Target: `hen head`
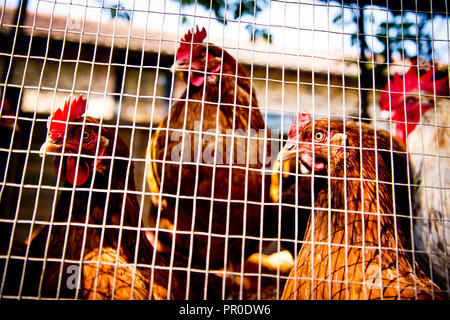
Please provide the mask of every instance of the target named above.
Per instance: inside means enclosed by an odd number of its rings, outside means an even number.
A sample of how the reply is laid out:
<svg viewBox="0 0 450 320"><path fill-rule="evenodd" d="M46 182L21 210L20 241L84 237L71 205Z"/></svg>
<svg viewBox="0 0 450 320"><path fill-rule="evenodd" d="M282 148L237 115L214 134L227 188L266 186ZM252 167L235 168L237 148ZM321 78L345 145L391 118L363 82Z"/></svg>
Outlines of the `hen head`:
<svg viewBox="0 0 450 320"><path fill-rule="evenodd" d="M63 180L73 185L79 186L85 184L92 175L93 170L103 173L105 166L101 158L104 155L109 144L109 139L99 134L99 126L98 121L92 118L84 116L86 109L86 101L81 95L77 98L69 98L65 103L62 109L58 108L49 118L48 125L49 135L47 140L41 147L40 152L41 156L51 152L63 155L62 162L59 156L55 157L54 161L55 169L58 170L59 165L62 165L61 175ZM99 140L99 147L97 159L95 158L98 140ZM80 151L80 158L77 157Z"/></svg>
<svg viewBox="0 0 450 320"><path fill-rule="evenodd" d="M306 113L300 113L291 125L288 135L288 141L279 154L279 158L281 161L293 158L298 159L300 165L301 173L306 174L313 172L316 174L322 175L326 174L330 166L334 166L341 161L343 164L344 147L347 143L347 135L344 134L344 124L338 121L326 119L318 119L311 122L311 116Z"/></svg>
<svg viewBox="0 0 450 320"><path fill-rule="evenodd" d="M199 30L198 25L196 30L194 33L190 30L185 34L177 51L175 64L171 68L172 72L179 71L183 72L185 80L187 81L190 73L190 83L196 87L200 87L207 81L217 81L217 75L222 69L222 50L217 47L207 43L203 43L203 41L206 37L207 34L205 29Z"/></svg>
<svg viewBox="0 0 450 320"><path fill-rule="evenodd" d="M386 84L386 86L380 96L380 109L393 120L397 122L395 130L395 136L405 143L406 141L406 136L414 130L422 115L431 108L434 107L434 92L438 96L449 96L449 91L448 76L440 79L432 80L436 77L433 68L419 77L419 73L417 67L413 67L405 74L404 78L395 73L394 79Z"/></svg>

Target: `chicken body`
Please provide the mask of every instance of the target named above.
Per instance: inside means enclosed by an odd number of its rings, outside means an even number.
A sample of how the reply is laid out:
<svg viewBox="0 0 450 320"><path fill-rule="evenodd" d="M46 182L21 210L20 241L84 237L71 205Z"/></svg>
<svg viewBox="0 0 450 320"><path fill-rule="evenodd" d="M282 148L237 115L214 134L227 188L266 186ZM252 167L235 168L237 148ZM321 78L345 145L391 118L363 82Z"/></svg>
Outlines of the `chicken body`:
<svg viewBox="0 0 450 320"><path fill-rule="evenodd" d="M185 49L181 44L177 54L176 70L182 71L189 86L180 101L176 101L152 138L147 153L148 174L147 179L151 191L156 194L152 197L154 208L160 208L161 218L169 222L170 230L159 229L158 240L170 247L176 238L175 250L187 257L192 256L193 265L215 269L227 268L229 263L241 263L245 257L250 255L258 241L243 238L247 236L260 236L261 224L263 211L260 204L268 195L269 182L263 171L266 159L271 155L263 139L268 134L246 71L231 55L214 45L201 43L206 33L199 39L197 30L192 47L192 56L189 48L187 57L182 54ZM192 231L198 232L191 236Z"/></svg>
<svg viewBox="0 0 450 320"><path fill-rule="evenodd" d="M301 174L295 158L287 159L283 161L278 157L272 169L273 173L271 178L270 195L272 202L281 204L281 238L287 240L282 243L290 251L293 256L296 256L301 247L310 215L312 207L311 203L313 198L311 192L311 173ZM386 164L386 168L391 176L394 171L395 195L397 210L397 220L403 229L408 248L411 248L411 218L410 220L411 207L409 199L409 190L407 186L408 180L408 170L405 147L400 141L392 137L388 132L381 130L376 131L373 127L367 124L347 121L346 126L357 131L361 130L363 135L368 144L375 146ZM319 175L314 178L319 181L324 178ZM282 162L281 176L280 175L280 163ZM294 241L298 241L296 247ZM316 188L321 186L320 182ZM396 151L393 154L390 150Z"/></svg>
<svg viewBox="0 0 450 320"><path fill-rule="evenodd" d="M403 77L396 75L391 83L385 86L386 93L381 94L380 101L380 106L393 121L395 136L407 143L412 174L411 182L414 186L413 192L414 234L415 257L424 269L441 288L450 292L450 129L450 103L448 77L439 78L432 68L425 73L413 67L404 75L406 88Z"/></svg>
<svg viewBox="0 0 450 320"><path fill-rule="evenodd" d="M417 127L408 136L408 150L410 154L411 167L413 172L413 180L417 186L414 192L414 240L418 259L427 271L433 269L433 279L449 291L450 261L450 140L450 113L450 100L446 99L437 103L437 109L431 109L422 115L422 125Z"/></svg>
<svg viewBox="0 0 450 320"><path fill-rule="evenodd" d="M310 218L303 244L284 290L282 299L427 299L440 297L439 289L417 266L412 264L407 250L401 227L395 223L392 183L392 177L380 153L375 151L375 146L370 139L363 139L360 145L360 130L333 120L323 119L314 121L314 135L312 121L299 128L298 140L290 143L283 151L293 158L298 151L302 169L314 170L318 175L329 175L328 179L319 178L314 211Z"/></svg>
<svg viewBox="0 0 450 320"><path fill-rule="evenodd" d="M49 139L41 148L41 153L58 153L54 160L55 168L61 172L61 180L65 181L65 188L59 196L51 222L37 230L27 242L14 247L7 268L2 294L23 297L102 299L155 299L184 298L186 292L180 279L180 286L173 281L171 293L161 290L168 287L168 271L152 269L153 250L144 233L140 231L139 207L135 193L133 164L129 160L129 151L124 141L111 128L99 127L99 122L92 118L82 116L86 107L86 101L81 98L66 102L64 109L58 109L50 120ZM162 261L158 258L155 265L168 265L167 260ZM75 155L81 143L80 156L77 164ZM21 256L26 258L15 259L14 256ZM66 125L65 120L72 123Z"/></svg>

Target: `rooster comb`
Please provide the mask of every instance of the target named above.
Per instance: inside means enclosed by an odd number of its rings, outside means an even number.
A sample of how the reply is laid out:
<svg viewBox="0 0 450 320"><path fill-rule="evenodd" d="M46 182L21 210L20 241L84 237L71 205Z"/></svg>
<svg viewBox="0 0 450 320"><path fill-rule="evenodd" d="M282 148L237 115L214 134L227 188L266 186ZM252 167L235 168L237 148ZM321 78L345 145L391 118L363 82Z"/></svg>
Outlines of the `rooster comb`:
<svg viewBox="0 0 450 320"><path fill-rule="evenodd" d="M187 32L181 40L182 43L181 43L177 53L178 58L180 55L186 54L190 54L190 49L192 44L195 43L202 43L205 38L206 38L207 34L206 30L204 27L200 30L198 26L196 26L196 30L193 34L191 30Z"/></svg>
<svg viewBox="0 0 450 320"><path fill-rule="evenodd" d="M72 122L82 117L86 110L86 99L83 99L82 95L78 96L80 97L74 98L70 97L66 100L62 109L58 108L50 118L49 125L49 130L52 135L59 133L64 133L66 128L67 122Z"/></svg>
<svg viewBox="0 0 450 320"><path fill-rule="evenodd" d="M288 135L288 139L291 140L297 140L300 133L303 129L306 124L311 121L311 117L310 113L303 111L297 115L297 116L292 123L289 130Z"/></svg>
<svg viewBox="0 0 450 320"><path fill-rule="evenodd" d="M447 96L449 95L449 80L448 76L433 81L435 76L434 68L430 68L426 73L419 77L418 67L412 66L405 75L404 78L397 73L395 74L394 79L387 83L384 89L380 96L380 105L382 110L389 110L389 92L390 90L391 101L391 105L395 106L403 101L403 95L409 93L419 93L419 91L432 95Z"/></svg>

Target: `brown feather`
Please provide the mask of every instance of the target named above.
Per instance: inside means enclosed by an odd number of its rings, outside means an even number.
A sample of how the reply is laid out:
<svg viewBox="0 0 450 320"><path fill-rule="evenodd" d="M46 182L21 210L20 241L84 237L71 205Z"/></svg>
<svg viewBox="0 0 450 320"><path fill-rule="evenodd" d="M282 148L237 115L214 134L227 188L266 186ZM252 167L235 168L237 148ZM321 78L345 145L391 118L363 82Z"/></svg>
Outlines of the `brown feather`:
<svg viewBox="0 0 450 320"><path fill-rule="evenodd" d="M259 109L254 90L250 93L251 83L244 69L231 55L219 48L209 44L209 53L221 60L212 60L207 69L212 69L216 61L222 61L222 71L214 81L205 80L204 86L199 87L189 86L188 101L177 101L171 107L169 114L162 122L152 138L147 153L147 180L152 193L153 205L161 210L161 218L169 220L175 231L189 231L203 232L192 237L188 234L176 233L176 251L188 257L192 245L194 265L205 267L209 256L209 268L218 269L225 268L228 263L240 263L242 258L251 254L257 242L247 239L244 244L240 238L231 238L226 241L222 236L207 236L209 232L220 235L260 236L261 205L254 203L243 204L243 200L258 202L264 201L268 195L269 182L261 170L265 167L263 155L266 148L266 156L271 157L263 139L257 139L266 135L265 124ZM181 129L183 133L184 153L181 157L181 165L173 162L172 153L179 153L181 137L176 131ZM173 233L158 232L158 240L164 242L170 247ZM193 61L197 51L205 49L203 44L193 46ZM250 140L245 136L249 130L253 130ZM212 155L210 161L205 160L204 154ZM213 158L218 165L213 169ZM267 180L263 191L263 180ZM232 141L231 133L236 135ZM197 157L199 150L202 158ZM232 144L234 149L231 155ZM225 262L225 249L227 254Z"/></svg>
<svg viewBox="0 0 450 320"><path fill-rule="evenodd" d="M303 239L311 210L311 177L307 175L302 175L298 174L296 159L288 159L283 162L282 176L280 185L279 159L275 161L272 171L270 191L271 201L275 203L280 203L281 207L281 238L286 240L281 243L295 256L297 255L293 241ZM345 123L347 127L362 133L363 139L374 148L376 147L383 160L390 175L393 167L394 171L395 195L396 211L398 224L403 228L403 233L407 242L407 249L411 248L411 221L410 217L411 209L411 201L409 201L408 176L407 155L403 143L393 137L387 132L383 130L376 130L370 125L363 123L349 121ZM297 244L297 251L301 248L302 244L300 240ZM323 178L319 176L316 176L317 183ZM297 230L292 227L297 225Z"/></svg>
<svg viewBox="0 0 450 320"><path fill-rule="evenodd" d="M346 124L345 130L348 141L345 155L339 155L339 146L330 146L330 160L327 171L330 175L330 181L322 186L316 197L314 214L310 218L303 244L284 290L282 299L420 299L441 298L440 289L426 277L417 265L413 266L410 261L401 228L396 223L393 215L392 186L392 176L380 153L374 151L373 138L362 139L361 146L358 127ZM328 131L328 120L315 120L315 132L319 130L335 134L344 132L344 124L330 120L330 131ZM328 147L315 146L314 152L316 159L328 160ZM310 140L312 129L312 122L302 130L300 142Z"/></svg>
<svg viewBox="0 0 450 320"><path fill-rule="evenodd" d="M96 173L92 192L77 189L62 191L57 202L51 226L46 226L40 229L24 244L17 245L13 250L13 255L25 256L28 245L28 259L23 277L23 287L19 293L23 267L23 259L10 259L7 272L4 294L28 297L102 299L183 299L186 295L185 285L186 277L182 272L174 271L171 294L161 289L168 287L167 271L152 267L153 249L143 231L136 230L143 225L139 219L139 207L135 192L133 163L129 164L129 149L120 137L115 138L115 131L102 126L101 135L109 140L105 155L112 156L114 160L104 159L99 164L102 169ZM154 266L167 268L170 260L157 254ZM79 269L80 287L76 290L77 279L73 279L75 269ZM91 118L86 118L87 125L99 123ZM110 184L109 179L110 170L113 170ZM108 185L113 192L107 193ZM126 177L129 183L125 189ZM66 187L73 186L66 183Z"/></svg>

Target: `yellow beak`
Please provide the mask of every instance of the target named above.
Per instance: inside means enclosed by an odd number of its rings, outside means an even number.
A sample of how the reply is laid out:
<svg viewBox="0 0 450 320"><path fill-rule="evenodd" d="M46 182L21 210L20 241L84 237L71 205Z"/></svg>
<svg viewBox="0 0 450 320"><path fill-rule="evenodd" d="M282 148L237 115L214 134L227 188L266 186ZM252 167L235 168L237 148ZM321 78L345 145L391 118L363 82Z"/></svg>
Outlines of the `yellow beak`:
<svg viewBox="0 0 450 320"><path fill-rule="evenodd" d="M62 148L62 146L60 145L54 144L51 138L49 136L45 143L41 146L39 154L42 157L46 156L47 153L60 153Z"/></svg>

